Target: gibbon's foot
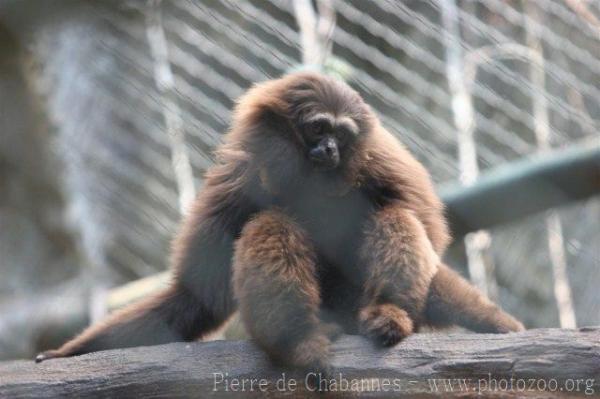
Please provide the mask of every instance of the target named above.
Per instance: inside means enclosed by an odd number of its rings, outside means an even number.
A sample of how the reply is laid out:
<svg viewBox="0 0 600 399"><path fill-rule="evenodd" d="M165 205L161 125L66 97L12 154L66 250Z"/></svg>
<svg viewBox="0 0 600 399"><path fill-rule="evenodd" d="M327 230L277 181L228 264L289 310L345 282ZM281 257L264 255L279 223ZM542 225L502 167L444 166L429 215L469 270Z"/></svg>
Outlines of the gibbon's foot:
<svg viewBox="0 0 600 399"><path fill-rule="evenodd" d="M333 368L327 359L328 358L319 358L301 368L305 382L308 388L313 391L320 392L327 391L329 382L334 376Z"/></svg>
<svg viewBox="0 0 600 399"><path fill-rule="evenodd" d="M36 357L35 360L36 364L49 359L56 358L67 357L59 351L57 350L50 350L39 353Z"/></svg>
<svg viewBox="0 0 600 399"><path fill-rule="evenodd" d="M525 331L524 325L519 321L507 313L503 311L499 308L496 308L496 325L494 333L505 334L504 333Z"/></svg>
<svg viewBox="0 0 600 399"><path fill-rule="evenodd" d="M333 369L329 362L330 354L330 341L324 330L324 326L320 326L316 333L310 334L294 346L284 363L285 364L303 373L303 377L308 387L313 391L322 391L326 383L321 380L329 380L333 378Z"/></svg>
<svg viewBox="0 0 600 399"><path fill-rule="evenodd" d="M376 343L380 344L381 346L388 347L395 345L408 336L413 333L413 323L406 311L392 304L379 304L377 305L369 305L362 309L359 314L359 321L364 334L374 339Z"/></svg>
<svg viewBox="0 0 600 399"><path fill-rule="evenodd" d="M453 325L457 325L479 333L504 333L521 331L525 329L522 323L504 311L456 272L444 264L440 264L430 286L425 314L426 323L434 327L447 327Z"/></svg>
<svg viewBox="0 0 600 399"><path fill-rule="evenodd" d="M291 349L287 363L300 369L308 371L319 372L326 372L329 368L328 360L330 356L330 340L321 330L312 334L307 335L299 342L294 345Z"/></svg>
<svg viewBox="0 0 600 399"><path fill-rule="evenodd" d="M320 328L321 332L327 336L331 341L334 341L338 339L344 332L343 328L338 324L334 322L321 322Z"/></svg>

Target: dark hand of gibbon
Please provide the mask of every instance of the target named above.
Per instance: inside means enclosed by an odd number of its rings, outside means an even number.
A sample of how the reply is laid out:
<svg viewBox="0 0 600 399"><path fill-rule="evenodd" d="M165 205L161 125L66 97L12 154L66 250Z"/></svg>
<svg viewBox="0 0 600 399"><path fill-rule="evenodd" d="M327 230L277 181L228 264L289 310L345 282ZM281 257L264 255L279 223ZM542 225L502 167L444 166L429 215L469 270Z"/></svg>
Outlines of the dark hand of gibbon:
<svg viewBox="0 0 600 399"><path fill-rule="evenodd" d="M479 332L500 333L523 330L523 325L492 303L481 293L440 261L450 240L441 203L423 166L386 130L356 92L342 82L314 73L300 73L254 86L239 102L225 144L217 151L218 163L207 173L204 187L176 237L172 256L173 282L168 289L110 316L107 320L91 327L58 349L39 354L37 360L75 355L105 349L195 340L222 326L236 309L254 341L279 363L309 371L329 371L329 345L341 327L346 333L362 333L384 346L394 345L424 325L441 326L457 324Z"/></svg>

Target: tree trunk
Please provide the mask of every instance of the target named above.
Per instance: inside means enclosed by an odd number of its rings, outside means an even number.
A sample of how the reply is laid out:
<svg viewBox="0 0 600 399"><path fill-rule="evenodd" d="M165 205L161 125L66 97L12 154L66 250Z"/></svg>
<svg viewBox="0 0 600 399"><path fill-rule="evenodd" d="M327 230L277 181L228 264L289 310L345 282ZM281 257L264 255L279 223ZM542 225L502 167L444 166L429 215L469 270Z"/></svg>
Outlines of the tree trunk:
<svg viewBox="0 0 600 399"><path fill-rule="evenodd" d="M345 335L334 344L332 358L334 382L329 380L328 397L447 397L451 396L474 397L481 393L495 397L564 397L597 395L600 390L600 327L574 330L540 329L503 335L452 333L425 333L413 335L392 349L379 349L364 338ZM38 364L31 361L15 361L0 363L0 397L167 397L262 397L268 391L271 397L306 397L305 374L274 368L263 352L247 341L214 341L199 343L183 343L99 352L72 358L51 360Z"/></svg>

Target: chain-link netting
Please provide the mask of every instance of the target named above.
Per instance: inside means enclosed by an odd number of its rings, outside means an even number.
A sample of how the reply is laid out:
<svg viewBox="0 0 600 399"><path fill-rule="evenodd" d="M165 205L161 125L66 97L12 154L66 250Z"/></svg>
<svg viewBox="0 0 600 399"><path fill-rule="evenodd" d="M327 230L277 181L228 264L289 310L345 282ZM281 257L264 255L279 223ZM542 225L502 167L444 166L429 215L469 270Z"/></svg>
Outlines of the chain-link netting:
<svg viewBox="0 0 600 399"><path fill-rule="evenodd" d="M119 281L144 276L165 268L169 241L179 220L177 183L172 166L167 114L179 118L197 189L201 189L202 175L212 162L211 152L226 132L235 99L254 83L279 76L300 66L302 49L294 5L291 0L255 1L163 1L159 8L145 2L108 2L88 4L83 14L48 26L37 43L38 67L34 72L50 103L49 113L57 131L58 151L64 158L73 219L92 265L119 272ZM461 120L467 124L479 173L520 158L598 138L600 118L600 7L597 2L580 2L585 6L573 8L570 1L392 1L338 1L333 2L336 18L328 64L360 92L390 130L426 165L439 185L457 183L466 171L460 159ZM507 309L531 325L558 325L547 234L560 234L564 240L565 260L578 324L600 323L599 279L600 203L595 199L559 210L562 232L547 231L546 214L493 229L490 256L496 295ZM166 41L166 53L155 52L149 39L149 23L158 24ZM163 54L173 79L166 87L157 86L157 64ZM459 61L458 94L449 80L449 63ZM456 101L466 103L471 112L457 114Z"/></svg>

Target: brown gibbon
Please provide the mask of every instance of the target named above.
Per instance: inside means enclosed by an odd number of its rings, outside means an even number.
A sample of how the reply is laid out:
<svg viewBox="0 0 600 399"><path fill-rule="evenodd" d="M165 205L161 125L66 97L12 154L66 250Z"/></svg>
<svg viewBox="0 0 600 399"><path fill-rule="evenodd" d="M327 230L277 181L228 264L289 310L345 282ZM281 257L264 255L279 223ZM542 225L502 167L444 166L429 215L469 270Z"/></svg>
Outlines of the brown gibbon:
<svg viewBox="0 0 600 399"><path fill-rule="evenodd" d="M328 369L328 347L337 331L366 334L382 346L392 346L423 326L443 327L456 324L477 332L500 333L523 330L523 325L503 311L440 260L450 240L442 205L423 166L382 126L374 113L355 91L340 81L315 73L302 72L256 85L239 100L234 113L232 126L217 154L217 163L207 172L204 187L192 206L173 245L172 258L173 280L167 289L109 316L105 321L92 326L60 348L39 354L36 360L77 355L105 349L159 344L199 339L223 325L237 309L249 334L276 362L308 370Z"/></svg>

